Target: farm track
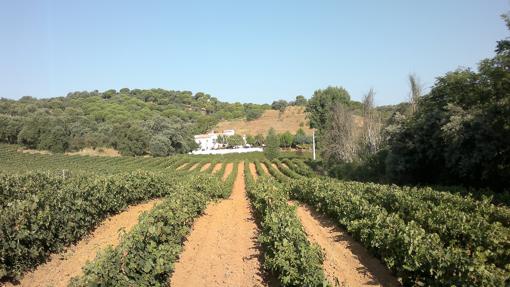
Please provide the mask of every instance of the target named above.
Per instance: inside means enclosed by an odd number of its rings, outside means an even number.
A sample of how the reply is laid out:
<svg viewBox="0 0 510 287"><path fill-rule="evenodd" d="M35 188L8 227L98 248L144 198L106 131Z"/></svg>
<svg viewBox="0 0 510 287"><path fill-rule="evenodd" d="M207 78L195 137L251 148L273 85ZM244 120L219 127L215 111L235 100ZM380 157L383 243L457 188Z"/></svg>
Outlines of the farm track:
<svg viewBox="0 0 510 287"><path fill-rule="evenodd" d="M220 170L222 166L222 163L217 163L214 167L212 171L212 174L214 174Z"/></svg>
<svg viewBox="0 0 510 287"><path fill-rule="evenodd" d="M180 170L184 168L184 167L188 165L188 163L185 163L183 164L176 168L178 169L175 170Z"/></svg>
<svg viewBox="0 0 510 287"><path fill-rule="evenodd" d="M264 164L266 163L261 163L260 165L264 171L266 175L270 175L269 171L266 165Z"/></svg>
<svg viewBox="0 0 510 287"><path fill-rule="evenodd" d="M225 171L222 177L222 180L225 181L232 171L233 169L233 163L228 163L226 166ZM237 181L237 178L236 179Z"/></svg>
<svg viewBox="0 0 510 287"><path fill-rule="evenodd" d="M14 286L47 286L62 287L67 285L72 277L79 276L82 272L82 268L87 261L94 259L98 251L110 245L115 246L119 244L119 230L123 229L127 232L133 228L138 222L138 217L142 212L150 210L162 200L158 199L131 206L126 210L105 220L88 236L62 253L58 254L54 254L50 257L49 261L39 266L33 271L26 274L21 280L19 285L13 285L9 283L5 286L13 287Z"/></svg>
<svg viewBox="0 0 510 287"><path fill-rule="evenodd" d="M205 166L204 164L200 170L202 172L206 170L210 167L211 163L206 163Z"/></svg>
<svg viewBox="0 0 510 287"><path fill-rule="evenodd" d="M362 245L357 242L346 232L338 227L333 221L317 213L305 205L297 205L297 214L307 234L310 241L318 244L325 254L323 267L328 281L334 284L337 282L342 286L402 286L387 268L377 259L371 255Z"/></svg>
<svg viewBox="0 0 510 287"><path fill-rule="evenodd" d="M175 265L175 270L170 280L170 285L175 287L182 286L266 286L262 274L260 263L260 248L257 243L257 227L250 208L245 189L243 163L240 163L231 196L227 199L216 203L209 204L204 215L195 221L192 231L185 244L179 260ZM234 164L230 163L226 170L231 171Z"/></svg>
<svg viewBox="0 0 510 287"><path fill-rule="evenodd" d="M345 231L339 227L330 219L316 212L306 205L291 201L288 203L296 206L296 213L302 224L310 242L316 243L320 246L325 256L323 266L324 272L329 282L336 286L401 286L395 276L388 270L386 266L368 252L361 244L356 241ZM276 164L272 164L273 168L281 172ZM272 176L266 169L266 175Z"/></svg>
<svg viewBox="0 0 510 287"><path fill-rule="evenodd" d="M249 169L251 174L255 181L256 180L258 179L258 175L256 169L256 167L254 163L249 163Z"/></svg>
<svg viewBox="0 0 510 287"><path fill-rule="evenodd" d="M187 171L192 171L196 169L199 165L199 163L195 163L195 165L194 163L192 167L191 165L191 168Z"/></svg>

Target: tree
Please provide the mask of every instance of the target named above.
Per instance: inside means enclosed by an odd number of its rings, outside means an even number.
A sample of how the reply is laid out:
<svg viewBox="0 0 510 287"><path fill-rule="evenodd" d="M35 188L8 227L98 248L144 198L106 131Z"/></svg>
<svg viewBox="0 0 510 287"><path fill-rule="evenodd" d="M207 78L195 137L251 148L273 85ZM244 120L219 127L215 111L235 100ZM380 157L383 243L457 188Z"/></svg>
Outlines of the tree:
<svg viewBox="0 0 510 287"><path fill-rule="evenodd" d="M273 110L277 110L281 112L279 113L283 113L288 105L288 102L284 100L278 100L273 102L271 106Z"/></svg>
<svg viewBox="0 0 510 287"><path fill-rule="evenodd" d="M285 132L279 135L280 141L280 147L287 148L291 147L292 144L294 140L294 136L288 131Z"/></svg>
<svg viewBox="0 0 510 287"><path fill-rule="evenodd" d="M294 105L299 106L306 106L307 102L307 100L304 96L300 95L296 96L295 100Z"/></svg>
<svg viewBox="0 0 510 287"><path fill-rule="evenodd" d="M251 136L253 135L248 135L246 138L246 143L252 146L255 146L256 142L255 137Z"/></svg>
<svg viewBox="0 0 510 287"><path fill-rule="evenodd" d="M228 146L233 147L240 146L244 145L244 140L242 136L237 134L231 136L228 136L226 139Z"/></svg>
<svg viewBox="0 0 510 287"><path fill-rule="evenodd" d="M373 89L370 89L368 93L364 96L363 101L363 125L361 137L361 144L360 149L361 156L367 156L372 155L378 152L381 144L381 127L380 118L377 111L374 106L374 97L375 93Z"/></svg>
<svg viewBox="0 0 510 287"><path fill-rule="evenodd" d="M409 76L409 81L411 90L410 93L409 98L410 108L411 114L414 114L416 111L418 103L419 100L422 95L422 86L419 81L419 80L416 75L412 74L410 75Z"/></svg>
<svg viewBox="0 0 510 287"><path fill-rule="evenodd" d="M322 156L328 164L333 164L339 162L349 163L356 159L357 149L357 143L355 135L355 126L351 112L341 103L336 103L328 114L325 131L324 129L322 140Z"/></svg>
<svg viewBox="0 0 510 287"><path fill-rule="evenodd" d="M307 140L307 137L303 129L301 128L299 128L296 133L294 137L294 142L292 143L296 146L299 146L305 144Z"/></svg>
<svg viewBox="0 0 510 287"><path fill-rule="evenodd" d="M329 115L331 111L337 104L341 104L346 107L349 105L350 99L350 95L344 88L340 87L329 87L324 90L319 90L315 91L311 99L309 100L305 111L308 112L310 122L310 127L318 129L319 131L325 128Z"/></svg>
<svg viewBox="0 0 510 287"><path fill-rule="evenodd" d="M466 69L458 69L437 79L429 94L421 97L417 104L415 113L407 119L392 133L388 143L389 153L386 162L386 169L390 180L401 183L461 184L470 186L487 187L500 191L507 189L510 184L510 80L510 45L503 44L506 40L498 42L495 57L481 61L477 71ZM509 30L510 22L506 19Z"/></svg>
<svg viewBox="0 0 510 287"><path fill-rule="evenodd" d="M271 128L268 132L266 139L266 148L264 149L264 153L267 158L271 160L278 157L279 155L279 145L280 145L278 136L273 128Z"/></svg>
<svg viewBox="0 0 510 287"><path fill-rule="evenodd" d="M161 135L157 135L152 137L149 143L149 151L151 155L156 156L167 156L173 153L174 149L170 140L170 139Z"/></svg>
<svg viewBox="0 0 510 287"><path fill-rule="evenodd" d="M246 112L246 120L249 121L251 121L260 118L264 111L260 109L248 109Z"/></svg>
<svg viewBox="0 0 510 287"><path fill-rule="evenodd" d="M265 143L265 139L264 135L260 134L257 134L255 137L255 144L253 145L258 146L263 146Z"/></svg>

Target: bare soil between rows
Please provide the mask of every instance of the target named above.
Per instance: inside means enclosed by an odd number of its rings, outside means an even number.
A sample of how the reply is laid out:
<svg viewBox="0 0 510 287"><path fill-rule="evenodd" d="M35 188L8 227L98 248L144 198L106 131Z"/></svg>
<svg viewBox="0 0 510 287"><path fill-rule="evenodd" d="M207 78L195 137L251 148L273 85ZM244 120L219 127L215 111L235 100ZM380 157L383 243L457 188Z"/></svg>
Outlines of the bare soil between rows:
<svg viewBox="0 0 510 287"><path fill-rule="evenodd" d="M158 199L128 207L128 209L103 221L89 236L70 247L62 253L58 254L53 254L47 262L39 266L33 271L26 274L21 280L19 285L14 285L8 282L5 286L35 286L45 286L62 287L67 286L71 278L82 274L82 268L87 261L94 259L98 251L110 245L115 246L119 244L119 231L122 230L129 232L138 222L138 217L142 212L151 210L155 205L161 201Z"/></svg>
<svg viewBox="0 0 510 287"><path fill-rule="evenodd" d="M319 214L305 205L297 205L297 214L301 221L310 241L318 244L325 254L324 265L324 270L328 281L334 284L338 283L342 286L401 286L396 277L376 258L369 254L366 249L332 221L324 216Z"/></svg>
<svg viewBox="0 0 510 287"><path fill-rule="evenodd" d="M243 163L240 163L231 196L227 199L219 202L209 204L204 215L197 219L194 224L191 233L188 237L183 250L170 280L170 285L174 287L185 286L267 286L263 273L260 261L261 254L260 247L257 242L257 227L245 191ZM232 164L228 164L227 171L232 169ZM228 175L226 171L224 178Z"/></svg>

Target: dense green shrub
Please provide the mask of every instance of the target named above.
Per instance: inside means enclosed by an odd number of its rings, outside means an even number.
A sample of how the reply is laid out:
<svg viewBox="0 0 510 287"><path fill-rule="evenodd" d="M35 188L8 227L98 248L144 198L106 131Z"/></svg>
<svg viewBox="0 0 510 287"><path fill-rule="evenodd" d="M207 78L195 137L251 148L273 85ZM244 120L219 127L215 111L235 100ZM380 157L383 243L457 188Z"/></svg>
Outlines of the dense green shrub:
<svg viewBox="0 0 510 287"><path fill-rule="evenodd" d="M108 216L118 212L131 204L152 198L165 195L172 191L175 182L166 177L144 172L135 172L109 176L98 176L76 177L62 184L59 179L50 177L40 176L41 180L48 181L39 192L32 192L29 196L12 201L6 206L0 210L0 237L2 241L0 248L0 277L19 277L22 273L47 259L50 254L61 250L65 246L77 241L87 234L101 221Z"/></svg>
<svg viewBox="0 0 510 287"><path fill-rule="evenodd" d="M310 243L296 214L295 207L287 203L288 197L282 186L268 177L260 177L255 184L246 162L245 167L245 179L249 196L257 216L260 221L261 233L259 239L264 251L264 267L275 275L282 286L328 286L322 268L323 257L319 247Z"/></svg>
<svg viewBox="0 0 510 287"><path fill-rule="evenodd" d="M107 249L98 255L95 260L87 264L84 268L84 275L71 281L70 286L166 286L169 275L173 269L174 263L180 254L185 236L190 232L192 223L196 217L204 211L208 201L212 199L227 197L231 189L231 185L224 185L219 178L207 176L199 176L187 182L183 181L175 185L172 194L150 212L143 215L134 229L123 237L119 246Z"/></svg>
<svg viewBox="0 0 510 287"><path fill-rule="evenodd" d="M401 277L405 286L505 286L509 283L510 273L507 262L506 267L501 266L502 261L498 263L499 267L489 257L493 251L500 254L507 251L497 249L496 244L493 250L485 250L477 248L471 249L467 246L445 243L439 234L428 231L411 218L405 219L401 217L399 212L392 212L377 204L371 203L362 192L357 189L360 183L352 183L341 184L334 180L316 178L301 180L294 183L290 193L293 197L309 204L333 218L366 247L383 260L387 266ZM458 230L468 227L468 231L477 234L476 225L454 226L442 225L446 228L452 228ZM444 209L435 213L442 212L446 218L451 210ZM485 240L497 242L505 238L491 238ZM463 198L451 198L447 196L443 199L453 201ZM441 227L441 222L436 222L437 227ZM412 215L412 206L408 206ZM399 206L399 210L407 207ZM483 238L487 235L479 233ZM435 195L427 193L429 197ZM418 204L421 200L416 198ZM411 191L409 196L414 196Z"/></svg>

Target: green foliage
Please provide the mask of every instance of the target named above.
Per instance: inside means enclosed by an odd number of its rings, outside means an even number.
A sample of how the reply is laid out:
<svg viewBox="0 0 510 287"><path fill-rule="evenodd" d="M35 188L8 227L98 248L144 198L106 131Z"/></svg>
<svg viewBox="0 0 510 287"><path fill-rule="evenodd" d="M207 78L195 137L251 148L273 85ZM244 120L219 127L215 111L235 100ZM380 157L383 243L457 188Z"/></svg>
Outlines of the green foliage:
<svg viewBox="0 0 510 287"><path fill-rule="evenodd" d="M315 91L311 99L309 100L305 111L309 113L310 125L311 128L315 128L320 130L325 128L325 124L328 118L328 115L335 104L339 104L338 103L347 105L351 102L349 93L345 89L341 87L328 87L324 90L320 90Z"/></svg>
<svg viewBox="0 0 510 287"><path fill-rule="evenodd" d="M294 141L294 136L288 131L285 132L279 135L279 137L280 147L287 148L291 147Z"/></svg>
<svg viewBox="0 0 510 287"><path fill-rule="evenodd" d="M249 109L247 110L246 111L246 119L247 121L251 121L257 119L261 117L264 111L263 109Z"/></svg>
<svg viewBox="0 0 510 287"><path fill-rule="evenodd" d="M297 96L296 97L294 103L295 106L306 106L307 104L307 100L304 96L300 95L299 95Z"/></svg>
<svg viewBox="0 0 510 287"><path fill-rule="evenodd" d="M402 279L405 286L504 286L508 283L510 272L505 266L508 262L508 247L504 247L508 242L508 230L502 227L500 222L490 223L490 217L485 217L483 209L473 208L479 204L471 200L430 190L413 191L385 186L345 182L317 178L294 182L291 193L293 197L309 204L332 217L366 247L382 259L384 263ZM488 205L489 210L495 210L493 206ZM487 232L497 237L487 236ZM479 231L479 226L485 226Z"/></svg>
<svg viewBox="0 0 510 287"><path fill-rule="evenodd" d="M284 112L286 108L289 104L287 101L283 100L276 100L278 101L273 101L272 105L271 103L271 107L273 110L277 110L281 112Z"/></svg>
<svg viewBox="0 0 510 287"><path fill-rule="evenodd" d="M501 47L494 58L485 60L480 63L478 73L467 69L460 69L438 78L431 91L418 102L417 111L412 117L402 120L396 129L390 133L389 150L387 161L388 178L395 182L406 183L462 184L470 186L489 187L498 191L506 190L510 184L510 127L509 123L510 113L510 48Z"/></svg>
<svg viewBox="0 0 510 287"><path fill-rule="evenodd" d="M299 128L296 132L295 136L294 137L293 144L296 146L298 146L309 143L309 140L304 131L302 128Z"/></svg>
<svg viewBox="0 0 510 287"><path fill-rule="evenodd" d="M269 109L268 105L229 103L221 102L210 95L198 92L194 95L187 91L171 91L160 89L140 90L123 88L119 92L115 90L83 92L73 92L64 97L38 100L30 97L24 97L18 101L4 99L0 99L0 143L18 143L31 149L46 149L55 152L73 151L88 147L108 147L119 148L123 155L141 155L150 154L153 150L159 155L190 152L196 146L192 135L209 131L221 120L246 118L250 120L260 117L264 110ZM160 137L166 137L171 143L171 148L165 147L169 143ZM154 135L159 137L151 145Z"/></svg>
<svg viewBox="0 0 510 287"><path fill-rule="evenodd" d="M259 134L258 133L255 137L255 144L253 145L258 146L263 146L265 144L265 140L266 140L264 136L265 135Z"/></svg>
<svg viewBox="0 0 510 287"><path fill-rule="evenodd" d="M323 257L319 247L310 243L296 214L295 207L288 204L288 197L281 186L269 178L260 177L255 184L247 165L245 162L245 179L249 196L257 216L260 220L261 232L259 239L264 251L263 266L275 275L282 286L328 286L322 268Z"/></svg>
<svg viewBox="0 0 510 287"><path fill-rule="evenodd" d="M247 135L249 136L246 136L246 143L252 146L255 146L256 142L255 137L251 135Z"/></svg>
<svg viewBox="0 0 510 287"><path fill-rule="evenodd" d="M24 176L24 180L33 181L34 177L48 182L38 184L37 189L30 188L27 195L21 196L20 200L13 200L0 210L0 237L3 243L0 247L0 277L18 277L25 271L44 261L52 253L60 251L63 247L75 242L87 234L100 222L109 215L116 213L125 208L130 204L166 194L173 189L173 183L160 176L144 172L136 172L112 176L78 177L65 181L42 175ZM21 183L21 186L33 186L33 183ZM20 190L18 192L28 192Z"/></svg>
<svg viewBox="0 0 510 287"><path fill-rule="evenodd" d="M172 194L147 214L142 215L140 221L133 230L123 237L119 246L108 249L97 256L95 260L87 264L84 269L84 275L78 278L74 278L69 286L166 286L169 274L173 271L173 266L181 251L183 242L190 229L193 219L203 212L209 200L228 196L229 192L225 193L224 185L219 179L212 177L201 176L192 178L188 182L182 181L174 187ZM227 185L229 189L232 185Z"/></svg>
<svg viewBox="0 0 510 287"><path fill-rule="evenodd" d="M173 153L174 149L172 145L172 142L166 137L159 135L152 137L149 143L149 150L151 155L156 156L167 156Z"/></svg>
<svg viewBox="0 0 510 287"><path fill-rule="evenodd" d="M264 153L268 159L273 159L279 156L279 145L280 145L278 136L273 128L271 128L268 132L268 134L265 140L266 144L266 146L264 150Z"/></svg>
<svg viewBox="0 0 510 287"><path fill-rule="evenodd" d="M230 136L229 135L226 139L228 146L233 147L239 146L243 146L244 144L244 140L242 136L237 134L234 135Z"/></svg>

